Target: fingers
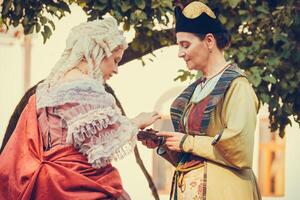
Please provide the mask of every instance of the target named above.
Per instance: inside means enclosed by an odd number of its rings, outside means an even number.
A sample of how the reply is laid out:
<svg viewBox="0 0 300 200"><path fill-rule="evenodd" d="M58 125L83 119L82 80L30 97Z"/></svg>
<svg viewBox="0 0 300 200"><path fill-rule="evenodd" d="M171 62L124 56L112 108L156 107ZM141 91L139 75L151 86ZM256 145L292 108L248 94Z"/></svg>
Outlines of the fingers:
<svg viewBox="0 0 300 200"><path fill-rule="evenodd" d="M147 113L144 113L143 119L142 119L144 123L142 125L140 128L142 127L144 128L151 125L158 120L162 118L161 117L157 112L151 112Z"/></svg>
<svg viewBox="0 0 300 200"><path fill-rule="evenodd" d="M165 146L170 150L175 151L179 151L177 152L181 151L179 147L178 142L174 141L166 141Z"/></svg>
<svg viewBox="0 0 300 200"><path fill-rule="evenodd" d="M157 147L158 145L152 141L150 140L142 140L142 142L141 140L142 144L148 148L152 148L152 149Z"/></svg>
<svg viewBox="0 0 300 200"><path fill-rule="evenodd" d="M158 112L154 111L151 113L151 114L153 121L158 121L156 120L161 119L161 117Z"/></svg>
<svg viewBox="0 0 300 200"><path fill-rule="evenodd" d="M156 135L159 136L170 137L174 136L174 133L170 132L157 132Z"/></svg>
<svg viewBox="0 0 300 200"><path fill-rule="evenodd" d="M154 118L154 121L160 120L158 119L161 119L161 116L160 115L156 115L152 117Z"/></svg>
<svg viewBox="0 0 300 200"><path fill-rule="evenodd" d="M152 114L152 116L155 116L159 115L158 112L154 111L150 114Z"/></svg>
<svg viewBox="0 0 300 200"><path fill-rule="evenodd" d="M148 148L152 148L152 149L157 147L159 145L154 144L156 143L151 142L148 144L147 142L147 146Z"/></svg>

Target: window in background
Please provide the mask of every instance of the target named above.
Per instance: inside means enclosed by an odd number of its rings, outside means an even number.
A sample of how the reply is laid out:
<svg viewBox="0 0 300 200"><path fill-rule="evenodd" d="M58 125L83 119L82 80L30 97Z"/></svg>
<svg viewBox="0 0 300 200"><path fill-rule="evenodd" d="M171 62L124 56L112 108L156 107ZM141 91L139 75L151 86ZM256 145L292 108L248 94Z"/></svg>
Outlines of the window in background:
<svg viewBox="0 0 300 200"><path fill-rule="evenodd" d="M271 132L269 126L269 122L268 118L261 118L259 126L259 172L258 176L260 189L262 196L284 196L285 186L285 139L280 138L278 132Z"/></svg>

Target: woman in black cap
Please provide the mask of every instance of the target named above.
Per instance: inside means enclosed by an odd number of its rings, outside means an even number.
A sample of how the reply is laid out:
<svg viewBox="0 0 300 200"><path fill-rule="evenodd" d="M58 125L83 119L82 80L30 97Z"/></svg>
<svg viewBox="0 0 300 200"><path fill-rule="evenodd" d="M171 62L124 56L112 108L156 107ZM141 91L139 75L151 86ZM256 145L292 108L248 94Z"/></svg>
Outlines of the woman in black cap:
<svg viewBox="0 0 300 200"><path fill-rule="evenodd" d="M217 18L212 10L200 1L195 1L182 8L178 6L175 8L176 24L176 36L179 47L179 57L184 59L189 70L201 71L203 76L190 85L176 98L171 107L171 116L175 132L160 132L156 134L165 137L165 144L158 147L157 152L176 167L170 199L182 199L189 200L194 199L221 200L256 200L261 199L252 168L254 137L256 122L256 117L259 107L259 103L253 89L242 71L235 63L227 62L224 57L224 49L230 45L230 35ZM148 141L142 142L150 148L158 146Z"/></svg>

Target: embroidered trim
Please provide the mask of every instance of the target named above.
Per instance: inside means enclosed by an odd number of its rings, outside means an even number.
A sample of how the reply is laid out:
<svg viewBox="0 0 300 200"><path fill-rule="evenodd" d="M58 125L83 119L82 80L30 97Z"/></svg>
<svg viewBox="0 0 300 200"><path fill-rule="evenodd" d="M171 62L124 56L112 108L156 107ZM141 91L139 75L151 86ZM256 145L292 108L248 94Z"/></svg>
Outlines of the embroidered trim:
<svg viewBox="0 0 300 200"><path fill-rule="evenodd" d="M44 92L47 90L37 90L37 109L44 107L53 107L67 103L72 103L95 104L106 104L111 105L110 101L111 102L115 103L113 96L106 92L103 85L99 84L98 82L94 80L89 78L81 79L63 82L55 87L48 90L50 91Z"/></svg>
<svg viewBox="0 0 300 200"><path fill-rule="evenodd" d="M179 147L182 152L185 151L183 149L183 145L186 139L189 135L187 134L185 134L182 138L180 142Z"/></svg>
<svg viewBox="0 0 300 200"><path fill-rule="evenodd" d="M83 154L87 155L88 161L93 167L98 168L105 166L113 160L117 160L121 159L127 154L131 153L136 143L136 136L139 128L135 125L124 116L122 116L119 109L111 107L100 107L93 109L95 107L88 105L80 105L72 108L65 112L60 114L67 124L68 129L66 142L71 144Z"/></svg>

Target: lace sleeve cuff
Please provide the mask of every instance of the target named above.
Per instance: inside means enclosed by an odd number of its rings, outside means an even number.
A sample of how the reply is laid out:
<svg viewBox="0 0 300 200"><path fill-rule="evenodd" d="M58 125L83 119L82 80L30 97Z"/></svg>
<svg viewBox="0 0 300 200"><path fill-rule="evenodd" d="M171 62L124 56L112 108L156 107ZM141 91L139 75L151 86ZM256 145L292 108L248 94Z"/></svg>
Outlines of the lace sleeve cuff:
<svg viewBox="0 0 300 200"><path fill-rule="evenodd" d="M87 155L88 161L94 167L99 168L108 164L113 160L119 160L132 151L136 142L136 135L138 131L138 127L124 116L122 116L118 108L106 107L95 108L90 105L80 105L66 111L63 116L67 124L68 129L67 138L67 143L70 143L83 154Z"/></svg>

